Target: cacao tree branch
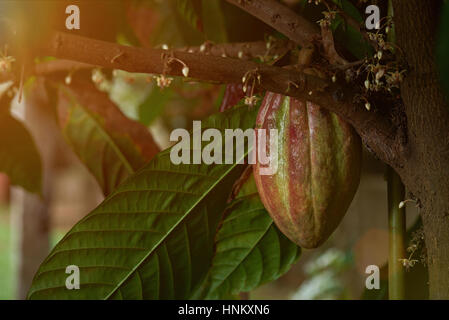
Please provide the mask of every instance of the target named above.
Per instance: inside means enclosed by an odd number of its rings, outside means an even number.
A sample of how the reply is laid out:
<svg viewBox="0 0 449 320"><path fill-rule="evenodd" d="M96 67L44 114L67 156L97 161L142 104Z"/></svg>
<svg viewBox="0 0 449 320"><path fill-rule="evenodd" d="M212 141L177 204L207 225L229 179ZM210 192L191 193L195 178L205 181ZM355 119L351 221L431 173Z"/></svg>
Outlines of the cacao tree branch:
<svg viewBox="0 0 449 320"><path fill-rule="evenodd" d="M320 37L320 34L318 26L299 15L289 8L279 2L272 0L225 0L234 5L235 5L269 25L289 38L302 46L307 46L315 39Z"/></svg>
<svg viewBox="0 0 449 320"><path fill-rule="evenodd" d="M237 58L247 60L254 58L268 56L281 56L295 47L294 42L287 40L279 39L275 39L271 42L259 41L250 42L228 43L222 43L216 44L211 42L207 42L200 46L187 47L174 50L181 51L192 53L201 53L224 57Z"/></svg>
<svg viewBox="0 0 449 320"><path fill-rule="evenodd" d="M201 46L192 46L180 48L172 48L176 52L185 52L218 56L248 60L259 57L259 58L272 57L280 57L286 54L290 50L296 46L292 41L280 39L276 39L267 47L268 42L262 41L216 44L209 42ZM69 60L59 59L42 62L36 65L34 71L36 74L43 75L56 72L70 71L82 69L90 69L98 66L90 64ZM4 80L9 79L5 77Z"/></svg>
<svg viewBox="0 0 449 320"><path fill-rule="evenodd" d="M385 117L379 113L367 111L362 105L356 101L354 91L348 86L342 86L337 83L332 83L320 78L302 73L296 70L265 65L254 62L208 55L166 50L131 47L59 32L53 32L47 44L41 50L42 54L64 59L76 61L87 64L139 73L164 74L168 76L183 76L182 71L184 64L189 67L189 77L204 81L223 83L241 83L244 76L250 74L257 78L255 84L260 89L287 95L316 103L338 114L352 125L372 151L382 160L389 164L396 164L401 146L396 127ZM177 58L169 62L166 57Z"/></svg>

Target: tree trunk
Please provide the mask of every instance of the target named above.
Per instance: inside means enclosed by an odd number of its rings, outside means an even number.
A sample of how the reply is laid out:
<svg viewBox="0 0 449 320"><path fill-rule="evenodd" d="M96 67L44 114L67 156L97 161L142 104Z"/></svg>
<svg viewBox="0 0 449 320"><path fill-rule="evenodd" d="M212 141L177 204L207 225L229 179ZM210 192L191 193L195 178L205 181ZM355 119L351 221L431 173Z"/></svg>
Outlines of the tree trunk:
<svg viewBox="0 0 449 320"><path fill-rule="evenodd" d="M420 201L428 257L430 294L430 299L449 299L449 132L448 128L449 120L449 107L439 86L437 68L435 64L435 54L434 50L436 43L441 1L403 0L393 0L394 18L398 45L404 53L404 57L407 64L408 73L401 87L401 91L407 122L408 143L405 152L405 160L401 166L396 168L408 190Z"/></svg>

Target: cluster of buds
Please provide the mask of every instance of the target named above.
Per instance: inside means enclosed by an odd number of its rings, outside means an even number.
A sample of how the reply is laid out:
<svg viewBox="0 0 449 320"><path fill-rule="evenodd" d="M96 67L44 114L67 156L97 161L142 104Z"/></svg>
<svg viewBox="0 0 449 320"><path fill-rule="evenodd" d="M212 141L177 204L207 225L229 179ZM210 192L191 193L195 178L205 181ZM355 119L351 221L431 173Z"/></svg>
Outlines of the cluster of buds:
<svg viewBox="0 0 449 320"><path fill-rule="evenodd" d="M92 70L92 74L91 78L94 84L99 85L104 82L105 78L105 76L101 71L100 69L96 68Z"/></svg>
<svg viewBox="0 0 449 320"><path fill-rule="evenodd" d="M242 89L243 91L246 95L245 100L245 104L249 105L250 106L254 106L257 102L259 99L254 93L255 88L256 84L256 80L257 81L259 85L261 81L261 76L257 69L253 70L251 70L245 73L245 74L242 78L243 87ZM250 91L248 96L247 92Z"/></svg>
<svg viewBox="0 0 449 320"><path fill-rule="evenodd" d="M317 23L322 27L328 27L330 26L332 22L336 17L337 12L335 11L325 11L323 12L324 18L319 20Z"/></svg>
<svg viewBox="0 0 449 320"><path fill-rule="evenodd" d="M368 32L367 34L369 39L377 44L379 50L377 54L379 61L382 57L382 50L385 51L391 51L395 48L393 46L390 42L386 42L384 34L380 33L376 33ZM387 27L388 29L389 31L389 27ZM380 56L379 54L380 51Z"/></svg>
<svg viewBox="0 0 449 320"><path fill-rule="evenodd" d="M170 70L170 64L174 62L180 63L182 66L181 72L184 77L188 77L190 70L188 66L183 61L179 59L174 56L173 51L168 53L163 53L161 57L164 65L162 74L158 75L154 75L153 77L156 81L157 86L162 89L169 87L173 81L173 77L168 77L167 74ZM168 46L163 46L163 50L168 50ZM147 78L147 82L151 82L151 78Z"/></svg>
<svg viewBox="0 0 449 320"><path fill-rule="evenodd" d="M321 0L308 0L309 5L310 4L314 3L315 5L319 5L321 2Z"/></svg>
<svg viewBox="0 0 449 320"><path fill-rule="evenodd" d="M169 77L166 76L162 74L163 75L159 75L155 76L154 77L156 81L157 86L162 89L166 88L170 86L173 80L173 78Z"/></svg>
<svg viewBox="0 0 449 320"><path fill-rule="evenodd" d="M399 85L403 80L404 76L402 75L404 74L406 70L402 70L402 71L395 70L394 72L390 72L386 75L386 79L387 83L390 87L399 87Z"/></svg>
<svg viewBox="0 0 449 320"><path fill-rule="evenodd" d="M259 98L257 96L253 95L251 96L245 96L244 100L246 105L251 106L253 106L258 102Z"/></svg>
<svg viewBox="0 0 449 320"><path fill-rule="evenodd" d="M5 73L10 72L12 68L12 63L15 62L15 58L7 55L7 51L6 46L4 52L5 53L0 52L0 72Z"/></svg>
<svg viewBox="0 0 449 320"><path fill-rule="evenodd" d="M417 259L413 259L413 257L415 253L420 247L423 243L424 239L424 231L422 227L421 228L413 232L412 235L409 246L407 248L407 252L409 253L409 257L408 258L400 259L399 260L402 264L407 270L415 265L418 261ZM421 260L422 263L425 263L425 258L424 256Z"/></svg>
<svg viewBox="0 0 449 320"><path fill-rule="evenodd" d="M404 267L405 267L407 271L408 270L415 265L418 261L419 260L413 259L409 259L405 258L403 259L399 259L399 260Z"/></svg>
<svg viewBox="0 0 449 320"><path fill-rule="evenodd" d="M377 61L372 63L365 64L365 70L367 71L367 75L364 84L366 91L371 91L378 92L384 90L391 92L393 88L399 88L400 83L403 81L405 70L398 70L394 65L390 64L383 64Z"/></svg>

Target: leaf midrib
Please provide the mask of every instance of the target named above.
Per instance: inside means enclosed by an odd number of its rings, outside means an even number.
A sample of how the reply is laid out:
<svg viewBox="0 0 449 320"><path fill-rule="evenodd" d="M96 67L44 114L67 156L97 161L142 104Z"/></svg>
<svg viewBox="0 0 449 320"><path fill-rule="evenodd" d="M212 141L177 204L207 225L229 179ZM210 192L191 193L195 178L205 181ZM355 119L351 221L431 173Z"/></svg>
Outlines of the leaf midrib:
<svg viewBox="0 0 449 320"><path fill-rule="evenodd" d="M147 259L166 239L178 225L182 223L186 218L198 205L203 200L204 200L217 185L222 182L225 177L238 165L240 161L236 161L232 166L222 174L220 178L215 181L204 193L176 223L169 229L166 233L140 261L131 270L128 274L124 276L122 280L112 290L104 299L105 300L109 299L122 285ZM251 150L247 150L243 155L240 160L244 159Z"/></svg>
<svg viewBox="0 0 449 320"><path fill-rule="evenodd" d="M244 256L240 263L236 264L234 268L227 274L225 278L218 283L215 287L216 288L211 288L206 296L206 297L213 293L220 288L220 287L226 280L230 278L230 277L240 265L242 265L245 260L249 255L255 249L262 239L267 233L271 227L273 223L273 220L271 220L267 227L260 237L257 240L254 245L248 251ZM259 210L265 210L261 208L260 208Z"/></svg>
<svg viewBox="0 0 449 320"><path fill-rule="evenodd" d="M109 143L119 159L123 164L130 175L136 171L134 169L123 154L121 150L110 135L106 132L98 121L97 118L88 111L78 102L74 96L65 89L61 87L62 90L69 98L74 107L80 108L84 112L84 116L88 119L91 119L100 133Z"/></svg>

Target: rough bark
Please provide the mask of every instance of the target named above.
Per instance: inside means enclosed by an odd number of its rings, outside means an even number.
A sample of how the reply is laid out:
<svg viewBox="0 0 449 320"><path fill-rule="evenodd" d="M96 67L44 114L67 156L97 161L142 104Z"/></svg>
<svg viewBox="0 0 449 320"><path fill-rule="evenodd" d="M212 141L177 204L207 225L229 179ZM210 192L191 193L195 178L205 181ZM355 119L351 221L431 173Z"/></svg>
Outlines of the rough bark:
<svg viewBox="0 0 449 320"><path fill-rule="evenodd" d="M449 107L438 84L438 77L434 56L434 49L436 40L440 1L405 0L395 0L394 5L394 18L398 44L404 53L409 72L401 88L404 109L407 117L408 143L404 165L396 168L408 189L419 201L422 207L421 212L423 220L428 258L430 286L430 299L449 299L449 142Z"/></svg>

